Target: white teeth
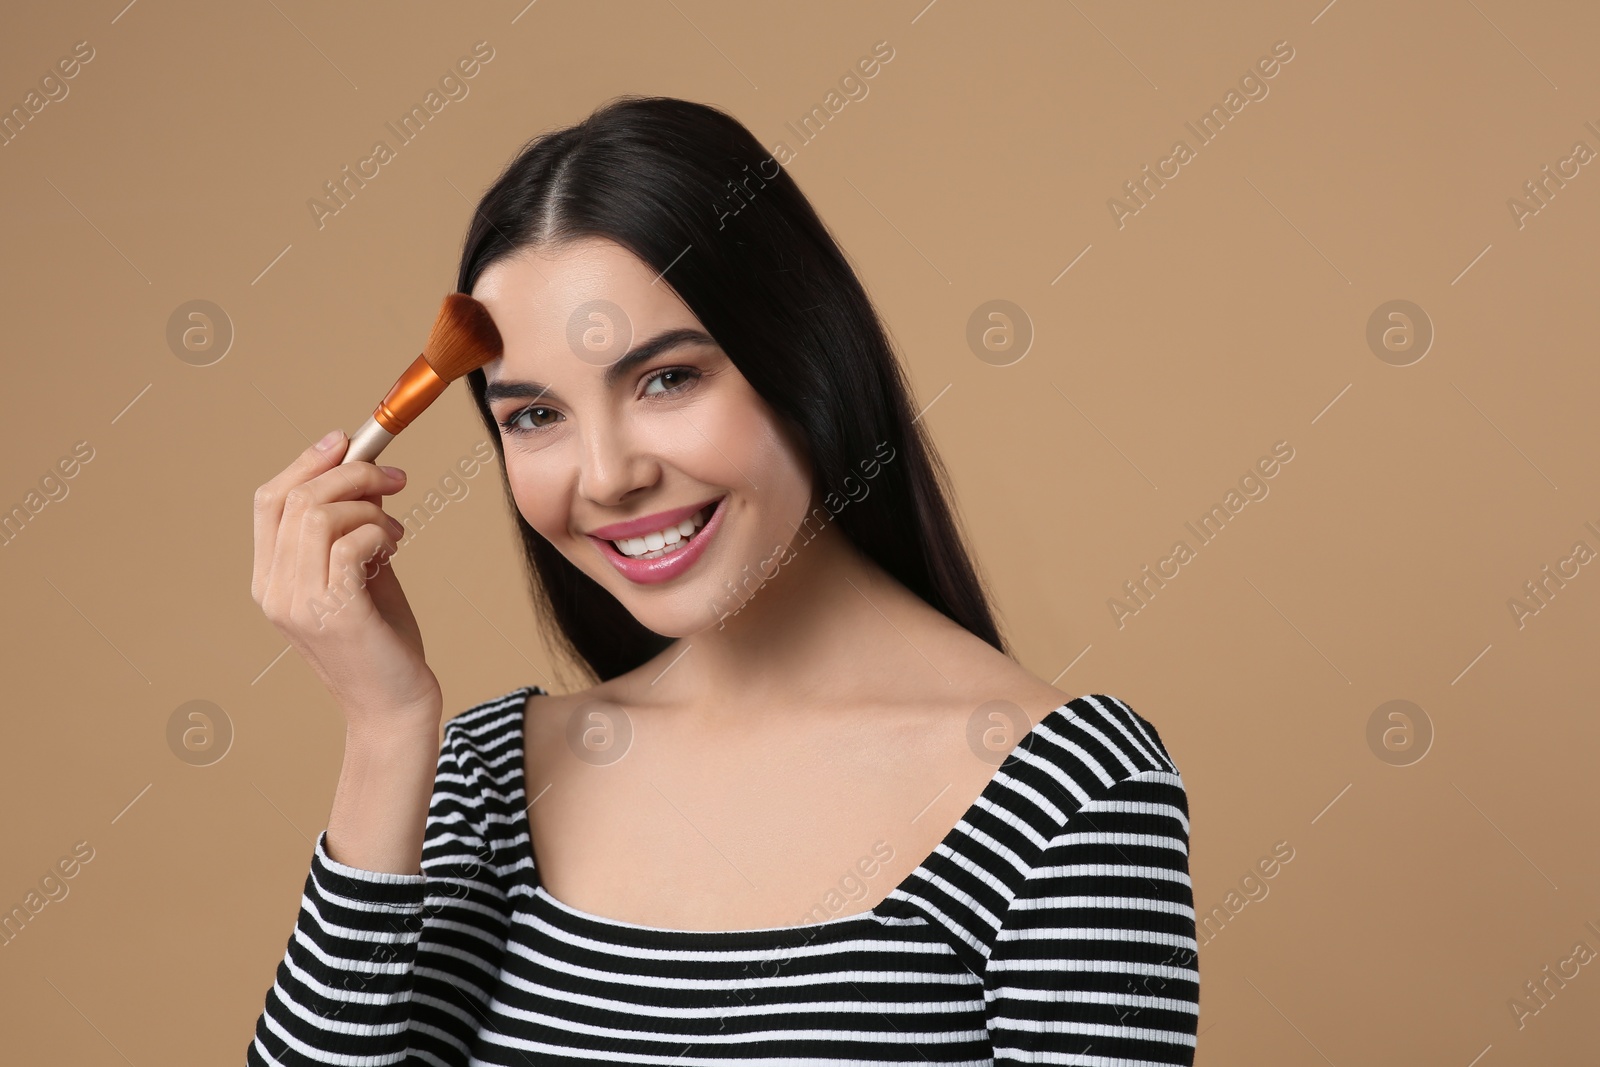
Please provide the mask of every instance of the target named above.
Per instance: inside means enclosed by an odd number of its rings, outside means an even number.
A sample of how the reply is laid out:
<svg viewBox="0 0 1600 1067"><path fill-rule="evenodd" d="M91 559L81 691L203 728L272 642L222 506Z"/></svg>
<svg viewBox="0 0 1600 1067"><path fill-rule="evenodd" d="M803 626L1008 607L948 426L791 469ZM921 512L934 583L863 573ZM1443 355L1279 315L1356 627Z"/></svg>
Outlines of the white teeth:
<svg viewBox="0 0 1600 1067"><path fill-rule="evenodd" d="M614 540L613 544L621 554L634 558L649 559L665 555L682 548L705 522L707 514L716 505L710 505L690 518L658 531L637 537Z"/></svg>

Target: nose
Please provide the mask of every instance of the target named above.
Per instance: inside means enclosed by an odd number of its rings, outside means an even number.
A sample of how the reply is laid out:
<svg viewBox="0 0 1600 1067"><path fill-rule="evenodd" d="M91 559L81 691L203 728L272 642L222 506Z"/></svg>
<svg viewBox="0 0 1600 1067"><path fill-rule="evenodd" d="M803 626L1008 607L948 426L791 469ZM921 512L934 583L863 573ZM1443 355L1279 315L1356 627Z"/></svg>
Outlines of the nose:
<svg viewBox="0 0 1600 1067"><path fill-rule="evenodd" d="M630 496L654 483L659 478L659 465L653 456L637 447L624 420L618 419L590 420L580 431L580 468L578 474L578 493L602 506L612 506L625 503Z"/></svg>

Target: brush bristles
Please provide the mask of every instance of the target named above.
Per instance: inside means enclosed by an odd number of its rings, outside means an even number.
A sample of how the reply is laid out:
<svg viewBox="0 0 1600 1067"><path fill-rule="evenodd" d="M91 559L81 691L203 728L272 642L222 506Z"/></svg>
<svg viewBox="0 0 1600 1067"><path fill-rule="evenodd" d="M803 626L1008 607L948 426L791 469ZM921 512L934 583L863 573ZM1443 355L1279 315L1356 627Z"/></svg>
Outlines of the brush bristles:
<svg viewBox="0 0 1600 1067"><path fill-rule="evenodd" d="M500 357L503 353L503 339L484 305L467 294L452 293L446 296L422 354L433 371L445 382L449 382Z"/></svg>

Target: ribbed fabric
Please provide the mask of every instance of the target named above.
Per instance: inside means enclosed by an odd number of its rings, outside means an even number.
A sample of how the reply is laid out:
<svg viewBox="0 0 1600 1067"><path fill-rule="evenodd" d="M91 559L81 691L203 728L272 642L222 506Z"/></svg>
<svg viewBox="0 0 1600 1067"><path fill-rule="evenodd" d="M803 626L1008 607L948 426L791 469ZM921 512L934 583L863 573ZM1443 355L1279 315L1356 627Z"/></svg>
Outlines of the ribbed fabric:
<svg viewBox="0 0 1600 1067"><path fill-rule="evenodd" d="M1154 727L1120 701L1102 694L1079 697L1050 712L1025 736L935 851L872 911L803 926L732 932L662 930L590 915L549 897L536 877L526 806L522 716L526 697L546 691L529 685L469 709L445 725L419 875L364 871L332 860L318 835L295 929L246 1053L249 1065L540 1065L781 1063L819 1065L1048 1063L1108 1067L1194 1063L1199 980L1185 785Z"/></svg>

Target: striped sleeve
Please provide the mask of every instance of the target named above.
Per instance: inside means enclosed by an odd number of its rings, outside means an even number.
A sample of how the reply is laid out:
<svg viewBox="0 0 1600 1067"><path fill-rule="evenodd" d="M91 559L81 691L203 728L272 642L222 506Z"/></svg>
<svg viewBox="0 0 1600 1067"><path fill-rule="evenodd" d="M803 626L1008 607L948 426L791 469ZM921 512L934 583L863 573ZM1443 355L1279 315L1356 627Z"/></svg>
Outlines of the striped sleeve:
<svg viewBox="0 0 1600 1067"><path fill-rule="evenodd" d="M246 1054L249 1067L328 1065L355 1067L413 1064L447 1067L464 1064L495 972L484 961L499 958L508 915L507 898L489 848L482 792L464 770L466 748L456 720L447 724L437 765L423 848L422 874L406 875L360 869L333 860L326 851L326 830L316 841L295 927Z"/></svg>
<svg viewBox="0 0 1600 1067"><path fill-rule="evenodd" d="M1181 775L1174 769L1145 770L1122 779L1075 810L1047 846L1008 907L987 963L984 981L987 1019L996 1063L1094 1064L1098 1067L1194 1064L1198 1023L1199 977L1193 896L1188 867L1188 805Z"/></svg>

